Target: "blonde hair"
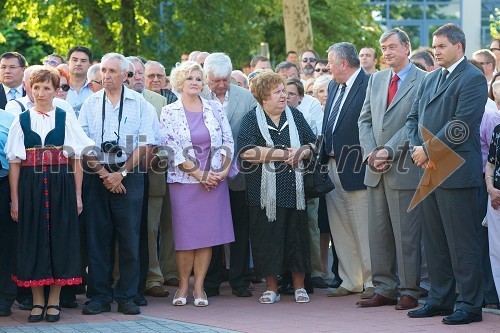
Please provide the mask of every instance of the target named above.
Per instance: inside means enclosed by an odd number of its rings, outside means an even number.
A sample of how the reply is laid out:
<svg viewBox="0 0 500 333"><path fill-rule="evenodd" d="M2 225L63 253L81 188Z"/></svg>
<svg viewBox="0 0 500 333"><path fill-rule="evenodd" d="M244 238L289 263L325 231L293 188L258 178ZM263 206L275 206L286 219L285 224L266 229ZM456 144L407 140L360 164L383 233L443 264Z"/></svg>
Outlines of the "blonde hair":
<svg viewBox="0 0 500 333"><path fill-rule="evenodd" d="M333 78L331 75L323 75L317 78L316 78L313 84L313 97L317 98L317 95L319 90L322 86L326 85L326 88L324 89L328 89L328 86L330 82Z"/></svg>
<svg viewBox="0 0 500 333"><path fill-rule="evenodd" d="M307 92L311 87L314 83L316 79L315 78L311 78L307 80L304 85L304 93L307 94Z"/></svg>
<svg viewBox="0 0 500 333"><path fill-rule="evenodd" d="M201 77L203 85L206 83L204 74L203 69L199 63L192 61L185 61L173 69L170 76L170 81L174 90L180 93L182 92L182 87L187 78L190 76L193 71L197 70L201 73Z"/></svg>
<svg viewBox="0 0 500 333"><path fill-rule="evenodd" d="M500 81L495 81L492 85L492 90L495 97L495 101L497 101L497 103L500 99Z"/></svg>

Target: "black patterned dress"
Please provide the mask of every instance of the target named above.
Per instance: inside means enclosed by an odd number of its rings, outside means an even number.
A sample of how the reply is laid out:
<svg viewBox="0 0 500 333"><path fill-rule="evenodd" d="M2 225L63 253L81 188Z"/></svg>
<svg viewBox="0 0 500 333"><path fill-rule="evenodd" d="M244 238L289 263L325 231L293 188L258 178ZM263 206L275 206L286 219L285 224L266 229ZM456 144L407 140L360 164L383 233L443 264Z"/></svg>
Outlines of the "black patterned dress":
<svg viewBox="0 0 500 333"><path fill-rule="evenodd" d="M80 244L75 184L74 176L69 161L63 154L62 146L65 142L65 131L66 113L58 108L51 116L55 118L55 127L46 135L44 145L39 135L31 129L30 111L20 114L19 120L24 136L24 143L26 150L26 159L22 161L18 185L19 201L19 213L16 261L17 265L16 274L13 279L20 287L34 287L54 284L61 285L75 285L81 283L80 252Z"/></svg>

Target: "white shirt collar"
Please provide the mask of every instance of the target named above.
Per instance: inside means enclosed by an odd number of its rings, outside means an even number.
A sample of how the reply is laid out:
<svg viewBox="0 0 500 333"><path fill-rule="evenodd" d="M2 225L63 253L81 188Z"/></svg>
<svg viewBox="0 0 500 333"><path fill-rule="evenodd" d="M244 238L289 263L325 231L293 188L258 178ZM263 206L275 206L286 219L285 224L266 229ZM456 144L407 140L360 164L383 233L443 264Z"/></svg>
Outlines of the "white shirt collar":
<svg viewBox="0 0 500 333"><path fill-rule="evenodd" d="M463 55L460 59L448 68L447 69L449 72L450 75L454 70L465 58ZM444 70L444 69L445 68L441 69Z"/></svg>
<svg viewBox="0 0 500 333"><path fill-rule="evenodd" d="M361 66L357 71L353 73L346 82L346 88L348 88L352 87L353 84L358 75L362 69L361 70Z"/></svg>

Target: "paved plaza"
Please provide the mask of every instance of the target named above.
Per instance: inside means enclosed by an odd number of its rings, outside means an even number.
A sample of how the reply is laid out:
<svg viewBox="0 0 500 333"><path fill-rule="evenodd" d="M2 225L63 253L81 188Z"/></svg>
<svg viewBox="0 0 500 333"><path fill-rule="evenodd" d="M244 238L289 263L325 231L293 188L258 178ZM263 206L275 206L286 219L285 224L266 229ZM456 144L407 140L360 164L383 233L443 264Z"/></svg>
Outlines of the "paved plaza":
<svg viewBox="0 0 500 333"><path fill-rule="evenodd" d="M16 303L13 307L12 317L0 318L0 332L10 333L25 332L68 333L79 332L120 333L141 332L145 333L154 332L281 332L371 332L475 332L500 332L500 311L485 310L482 322L459 326L449 326L441 323L441 317L418 319L407 318L406 311L396 311L393 306L385 306L377 308L357 308L355 304L360 295L354 295L338 298L330 298L326 296L326 290L316 289L309 304L296 304L291 296L283 296L280 302L270 305L258 304L258 297L265 287L264 283L254 285L254 296L250 298L238 298L232 295L230 287L225 283L221 288L221 295L209 299L210 305L205 308L195 308L192 298L188 298L188 304L183 307L175 307L171 305L172 296L161 298L148 297L149 305L141 308L141 316L126 316L116 312L116 302L112 306L112 312L91 316L83 316L81 311L86 300L83 294L78 297L79 308L75 309L63 309L60 322L56 324L42 323L30 324L26 321L30 312L18 310ZM171 295L175 292L175 287L169 287Z"/></svg>

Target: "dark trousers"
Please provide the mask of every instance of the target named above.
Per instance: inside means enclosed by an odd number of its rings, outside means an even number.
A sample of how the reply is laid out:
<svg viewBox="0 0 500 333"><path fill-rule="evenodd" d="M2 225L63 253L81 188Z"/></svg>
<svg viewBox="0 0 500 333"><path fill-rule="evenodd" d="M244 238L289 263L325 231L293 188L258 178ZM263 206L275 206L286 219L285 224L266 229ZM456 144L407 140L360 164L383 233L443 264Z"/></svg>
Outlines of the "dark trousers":
<svg viewBox="0 0 500 333"><path fill-rule="evenodd" d="M482 226L482 221L486 213L487 207L488 195L485 182L484 181L479 189L479 216L475 225L477 230L481 251L481 255L483 271L484 295L484 304L499 304L499 301L493 278L489 253L488 228Z"/></svg>
<svg viewBox="0 0 500 333"><path fill-rule="evenodd" d="M144 175L134 172L127 175L122 182L126 189L126 194L113 194L104 187L102 179L97 175L88 173L84 174L83 203L86 211L85 220L87 231L88 267L89 271L87 297L105 303L110 303L113 298L113 293L108 279L112 273L113 266L110 261L112 250L115 246L113 234L115 235L119 246L119 264L120 278L114 290L114 298L118 301L133 300L137 292L139 284L139 246L141 215L143 203L144 185Z"/></svg>
<svg viewBox="0 0 500 333"><path fill-rule="evenodd" d="M230 199L235 241L230 244L230 258L229 281L230 285L233 289L240 288L246 288L250 285L251 279L251 272L249 266L250 247L249 246L249 219L248 208L246 200L246 191L234 191L230 190ZM222 245L212 247L212 258L204 283L205 289L218 289L223 280L223 272L222 257L224 249Z"/></svg>
<svg viewBox="0 0 500 333"><path fill-rule="evenodd" d="M425 252L428 264L428 268L431 287L427 301L429 305L451 309L455 306L460 309L475 313L481 313L483 301L483 281L481 252L475 226L478 214L478 187L451 189L438 188L421 202L423 239ZM459 293L458 298L454 295L456 286L458 286Z"/></svg>
<svg viewBox="0 0 500 333"><path fill-rule="evenodd" d="M147 173L144 173L144 191L143 195L140 228L139 251L140 270L139 283L137 294L142 294L145 288L148 274L149 266L148 239L147 221L148 219L148 207L149 185L149 178Z"/></svg>
<svg viewBox="0 0 500 333"><path fill-rule="evenodd" d="M1 245L0 254L0 305L12 306L13 303L16 297L16 284L12 281L12 277L14 270L14 255L16 246L15 241L17 237L16 228L16 223L11 219L10 212L10 190L8 178L7 176L0 178L0 247ZM30 294L32 292L27 288L26 288Z"/></svg>

